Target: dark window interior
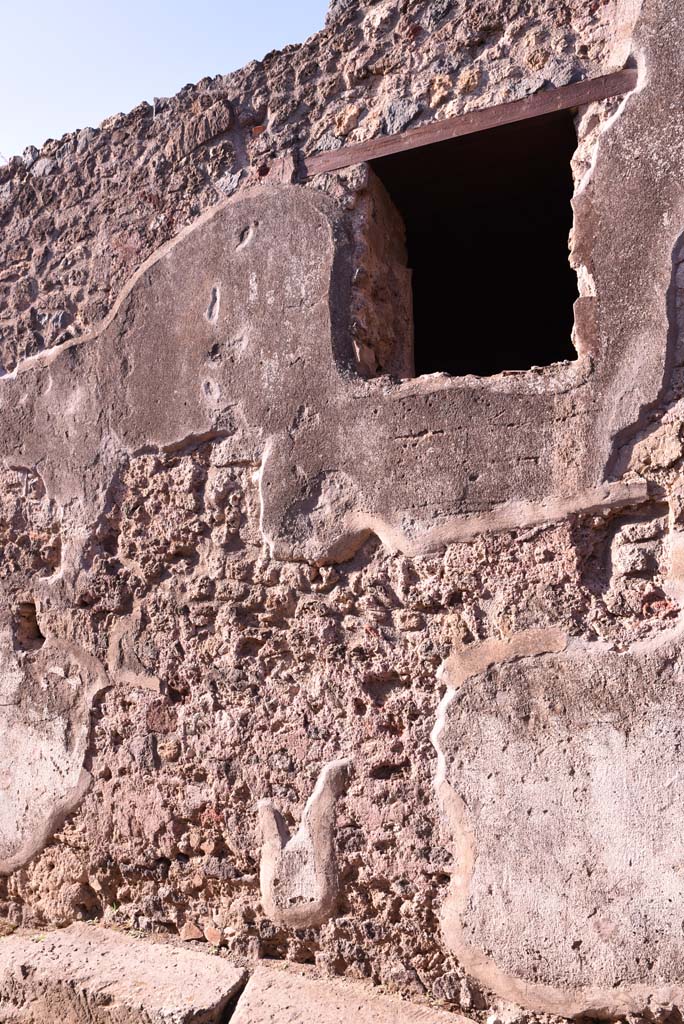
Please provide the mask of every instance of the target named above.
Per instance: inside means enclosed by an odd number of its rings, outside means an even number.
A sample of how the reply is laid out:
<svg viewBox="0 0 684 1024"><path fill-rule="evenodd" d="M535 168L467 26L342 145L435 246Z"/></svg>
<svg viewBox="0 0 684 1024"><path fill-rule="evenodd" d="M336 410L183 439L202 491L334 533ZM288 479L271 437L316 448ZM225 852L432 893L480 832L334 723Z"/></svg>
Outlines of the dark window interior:
<svg viewBox="0 0 684 1024"><path fill-rule="evenodd" d="M416 374L443 371L453 375L476 374L484 377L506 370L523 370L577 357L571 339L577 280L568 260L568 237L572 224L571 198L573 191L570 161L577 144L572 115L567 111L488 130L375 160L371 163L403 216L406 226L409 265L413 271Z"/></svg>

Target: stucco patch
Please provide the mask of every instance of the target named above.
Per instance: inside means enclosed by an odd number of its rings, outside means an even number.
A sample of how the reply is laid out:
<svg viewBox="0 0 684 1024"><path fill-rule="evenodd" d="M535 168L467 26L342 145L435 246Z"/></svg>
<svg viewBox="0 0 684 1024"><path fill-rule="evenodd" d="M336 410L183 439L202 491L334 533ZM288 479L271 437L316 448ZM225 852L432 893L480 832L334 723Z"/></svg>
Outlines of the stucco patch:
<svg viewBox="0 0 684 1024"><path fill-rule="evenodd" d="M683 860L678 837L684 823L684 785L681 766L682 732L681 661L678 635L665 644L641 645L625 655L579 644L559 653L480 663L446 702L436 740L444 768L441 795L457 839L457 868L442 921L447 945L481 982L532 1009L569 1015L642 1012L648 1004L677 1002L683 995L681 905L684 894Z"/></svg>
<svg viewBox="0 0 684 1024"><path fill-rule="evenodd" d="M90 710L93 696L107 684L98 661L70 644L49 640L35 653L25 653L19 662L6 633L0 646L0 730L3 754L3 769L0 784L0 873L9 873L35 855L78 803L90 783L90 776L83 765L90 729Z"/></svg>

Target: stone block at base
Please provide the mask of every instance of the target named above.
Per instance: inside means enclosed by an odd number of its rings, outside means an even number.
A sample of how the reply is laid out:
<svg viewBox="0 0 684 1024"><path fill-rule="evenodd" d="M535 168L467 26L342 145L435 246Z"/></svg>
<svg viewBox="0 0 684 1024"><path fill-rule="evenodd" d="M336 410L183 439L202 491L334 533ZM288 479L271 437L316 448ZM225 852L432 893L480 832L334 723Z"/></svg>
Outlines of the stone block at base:
<svg viewBox="0 0 684 1024"><path fill-rule="evenodd" d="M66 929L35 936L13 935L0 938L0 1024L123 1024L218 1024L228 1003L244 983L246 972L229 964L224 960L171 944L139 939L93 926L74 925Z"/></svg>
<svg viewBox="0 0 684 1024"><path fill-rule="evenodd" d="M345 981L316 979L293 967L286 969L260 967L254 972L237 1005L230 1024L340 1024L346 1022L357 1024L473 1024L462 1016L424 1006L412 1005L400 999L378 995L363 984Z"/></svg>

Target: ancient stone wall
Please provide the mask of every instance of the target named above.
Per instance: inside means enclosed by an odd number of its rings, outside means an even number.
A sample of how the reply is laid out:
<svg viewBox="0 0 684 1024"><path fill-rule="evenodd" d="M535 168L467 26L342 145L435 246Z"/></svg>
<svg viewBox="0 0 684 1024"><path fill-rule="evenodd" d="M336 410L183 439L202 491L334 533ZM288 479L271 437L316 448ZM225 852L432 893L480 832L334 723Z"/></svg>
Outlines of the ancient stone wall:
<svg viewBox="0 0 684 1024"><path fill-rule="evenodd" d="M226 958L292 960L477 1018L646 1014L661 1021L682 1004L681 830L682 433L684 164L684 18L674 2L333 2L325 29L304 44L45 146L0 168L1 277L0 482L0 706L4 757L0 801L0 915L8 926L64 926L80 920L214 944ZM639 71L634 91L578 110L572 261L578 275L574 362L489 378L413 377L410 283L400 217L368 165L302 180L296 158L617 70L628 63Z"/></svg>

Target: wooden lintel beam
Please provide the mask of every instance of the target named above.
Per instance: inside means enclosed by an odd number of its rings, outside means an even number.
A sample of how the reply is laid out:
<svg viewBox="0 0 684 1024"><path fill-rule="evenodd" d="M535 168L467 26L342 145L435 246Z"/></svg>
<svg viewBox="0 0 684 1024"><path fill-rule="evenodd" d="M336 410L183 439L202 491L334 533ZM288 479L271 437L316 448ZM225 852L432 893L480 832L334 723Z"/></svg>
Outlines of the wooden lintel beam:
<svg viewBox="0 0 684 1024"><path fill-rule="evenodd" d="M637 82L637 70L630 68L595 78L539 92L519 100L488 107L430 123L407 131L374 139L302 158L302 169L304 177L336 171L353 165L508 124L582 106L597 101L625 94L633 90Z"/></svg>

